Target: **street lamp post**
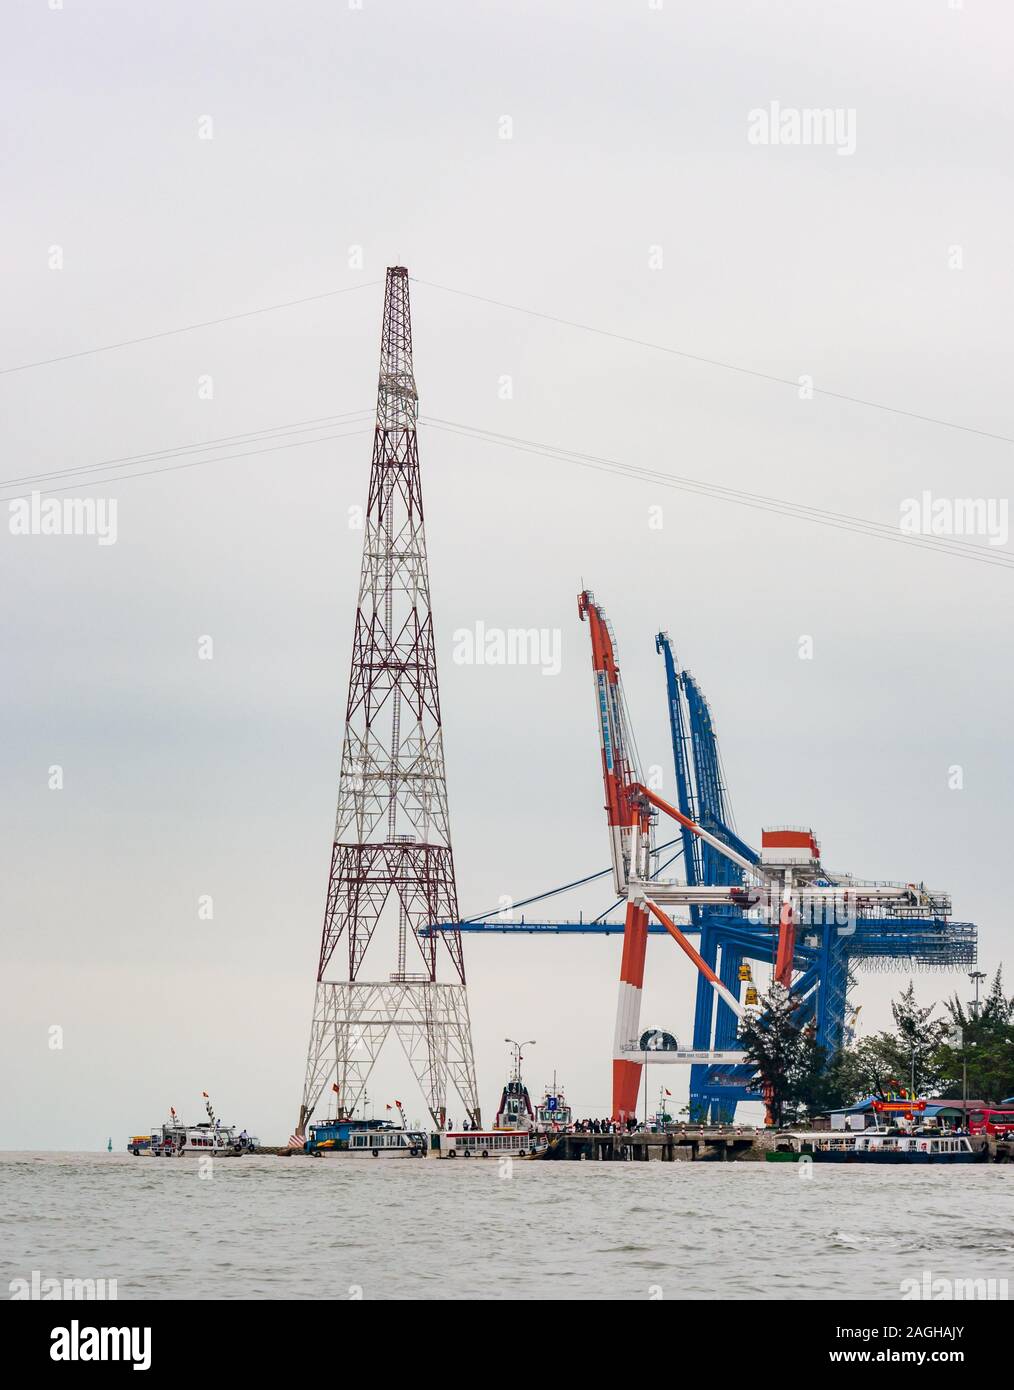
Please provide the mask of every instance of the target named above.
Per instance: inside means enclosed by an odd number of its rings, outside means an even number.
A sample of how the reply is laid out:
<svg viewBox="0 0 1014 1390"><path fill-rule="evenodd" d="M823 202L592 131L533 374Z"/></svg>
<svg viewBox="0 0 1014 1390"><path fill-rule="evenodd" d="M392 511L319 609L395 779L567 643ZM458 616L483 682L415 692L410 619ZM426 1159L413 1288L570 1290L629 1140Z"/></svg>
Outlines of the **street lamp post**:
<svg viewBox="0 0 1014 1390"><path fill-rule="evenodd" d="M648 1056L647 1049L645 1049L644 1056L644 1116L645 1130L647 1133L649 1129L648 1120Z"/></svg>
<svg viewBox="0 0 1014 1390"><path fill-rule="evenodd" d="M520 1042L507 1038L505 1040L514 1050L514 1080L521 1081L521 1063L523 1059L522 1050L524 1046L533 1045L537 1044L535 1039Z"/></svg>

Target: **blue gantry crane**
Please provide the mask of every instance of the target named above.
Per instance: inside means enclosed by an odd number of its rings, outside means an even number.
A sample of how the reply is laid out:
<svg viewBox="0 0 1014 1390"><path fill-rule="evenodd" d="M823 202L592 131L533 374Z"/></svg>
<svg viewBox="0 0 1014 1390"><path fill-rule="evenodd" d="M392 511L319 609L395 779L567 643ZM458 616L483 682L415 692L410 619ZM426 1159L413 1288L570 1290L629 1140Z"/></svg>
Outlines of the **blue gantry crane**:
<svg viewBox="0 0 1014 1390"><path fill-rule="evenodd" d="M830 1056L843 1045L852 962L958 968L974 962L976 935L973 924L951 922L942 911L937 917L892 907L892 916L858 915L853 922L815 921L801 924L796 940L793 991L799 1001L798 1017L814 1025L817 1041ZM711 710L692 673L678 669L668 633L656 635L656 649L664 659L678 808L755 863L761 857L735 833ZM777 935L737 906L691 906L692 919L700 932L699 952L737 999L744 981L753 979L749 962L774 966ZM728 1122L734 1117L736 1102L760 1097L751 1086L752 1067L695 1065L691 1070L690 1107L691 1117ZM693 1049L729 1049L736 1047L738 1018L702 976L698 978L693 1038ZM715 885L744 881L742 869L684 830L684 859L688 881Z"/></svg>
<svg viewBox="0 0 1014 1390"><path fill-rule="evenodd" d="M755 850L740 839L732 827L718 745L708 703L690 672L678 670L668 633L659 632L654 643L664 662L678 807L685 814L755 863L760 859ZM740 907L690 905L691 923L700 933L699 953L731 992L739 998L743 963L746 957L773 963L776 938L770 930L753 927ZM695 1065L690 1070L690 1118L706 1118L710 1109L722 1122L733 1119L736 1101L759 1098L750 1086L753 1068ZM738 1019L723 999L717 997L705 976L698 975L693 1036L693 1049L728 1049L736 1046ZM683 828L683 855L687 884L726 885L744 882L743 870L712 847Z"/></svg>

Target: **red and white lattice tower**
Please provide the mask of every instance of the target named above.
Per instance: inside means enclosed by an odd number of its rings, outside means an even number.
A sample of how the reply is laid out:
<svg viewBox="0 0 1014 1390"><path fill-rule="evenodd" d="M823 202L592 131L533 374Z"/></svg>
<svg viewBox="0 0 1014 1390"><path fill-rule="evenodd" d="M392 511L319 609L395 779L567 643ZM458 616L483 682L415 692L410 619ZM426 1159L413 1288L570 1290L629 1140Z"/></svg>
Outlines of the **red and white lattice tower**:
<svg viewBox="0 0 1014 1390"><path fill-rule="evenodd" d="M426 925L458 921L417 443L417 396L413 373L408 271L402 266L387 270L375 434L331 868L323 924L314 1009L298 1135L302 1134L325 1089L336 1090L338 1116L350 1116L361 1098L379 1052L392 1031L401 1044L436 1125L445 1124L448 1080L454 1085L471 1121L480 1120L460 932L445 930L421 936ZM397 969L384 981L360 979L363 961L377 931L397 945ZM447 984L437 981L438 948L449 952L455 978ZM337 981L327 976L344 937L348 976ZM422 968L410 972L406 956L418 950Z"/></svg>

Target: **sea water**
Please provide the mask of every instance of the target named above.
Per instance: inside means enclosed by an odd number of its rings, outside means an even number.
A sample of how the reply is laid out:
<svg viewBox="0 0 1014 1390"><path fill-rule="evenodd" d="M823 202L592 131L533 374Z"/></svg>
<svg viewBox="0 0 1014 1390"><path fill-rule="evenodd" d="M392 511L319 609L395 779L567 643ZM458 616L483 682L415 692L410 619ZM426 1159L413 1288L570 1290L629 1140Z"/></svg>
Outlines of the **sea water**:
<svg viewBox="0 0 1014 1390"><path fill-rule="evenodd" d="M118 1299L425 1299L586 1298L590 1299L819 1298L897 1299L957 1280L1014 1281L1014 1168L1004 1165L885 1169L748 1162L652 1163L408 1159L284 1156L156 1159L125 1154L18 1153L0 1153L0 1297L46 1287L42 1281L104 1281Z"/></svg>

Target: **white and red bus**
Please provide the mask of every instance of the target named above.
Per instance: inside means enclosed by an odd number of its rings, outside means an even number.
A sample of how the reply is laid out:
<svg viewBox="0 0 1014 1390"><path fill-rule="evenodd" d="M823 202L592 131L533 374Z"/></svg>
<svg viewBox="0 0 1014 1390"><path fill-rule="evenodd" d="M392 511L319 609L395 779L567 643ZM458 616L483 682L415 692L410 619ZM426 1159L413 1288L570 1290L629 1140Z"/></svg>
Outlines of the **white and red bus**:
<svg viewBox="0 0 1014 1390"><path fill-rule="evenodd" d="M1014 1137L1014 1109L984 1108L970 1111L968 1115L968 1130L971 1135L986 1135L996 1138Z"/></svg>

